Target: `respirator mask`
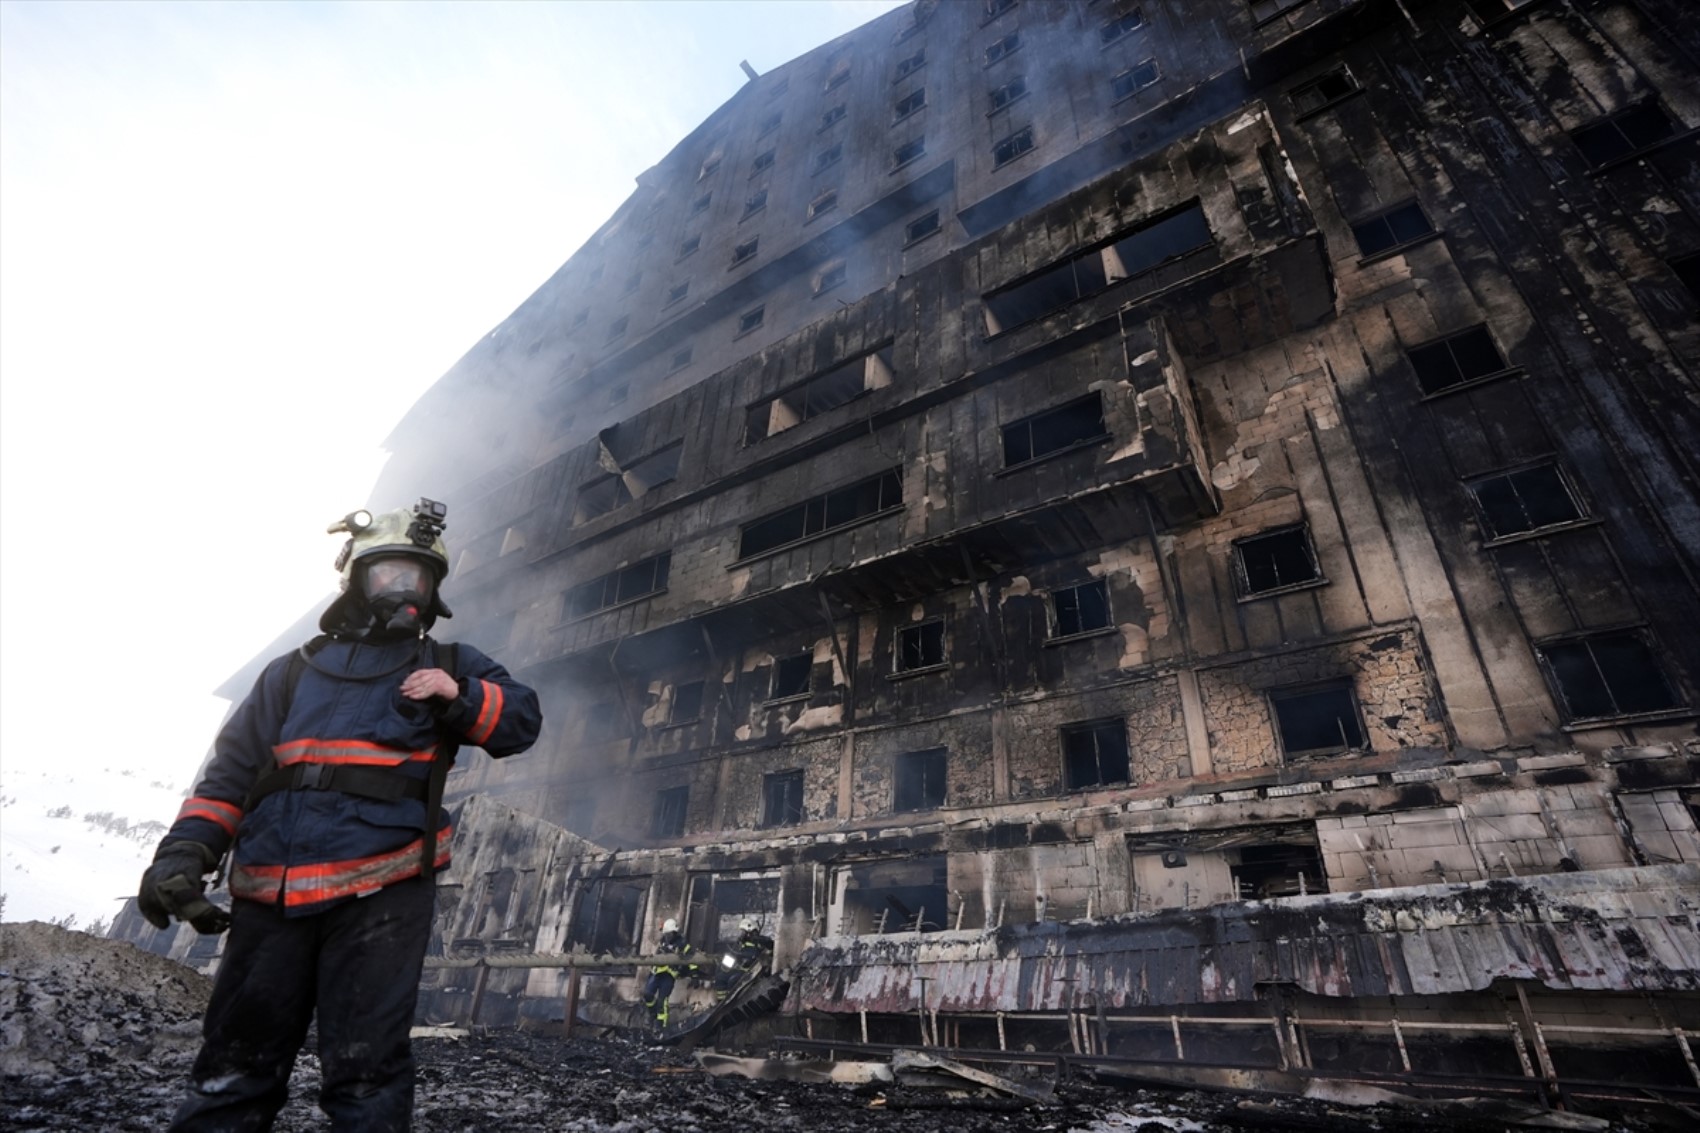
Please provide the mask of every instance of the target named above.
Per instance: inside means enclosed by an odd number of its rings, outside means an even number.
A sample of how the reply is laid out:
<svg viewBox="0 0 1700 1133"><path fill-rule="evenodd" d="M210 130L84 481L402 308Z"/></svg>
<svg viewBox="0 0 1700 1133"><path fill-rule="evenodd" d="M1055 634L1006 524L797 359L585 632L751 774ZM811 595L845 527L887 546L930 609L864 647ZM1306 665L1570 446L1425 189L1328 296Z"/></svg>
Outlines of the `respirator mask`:
<svg viewBox="0 0 1700 1133"><path fill-rule="evenodd" d="M358 563L363 596L376 625L386 633L401 636L416 636L423 632L424 617L429 609L435 578L431 568L418 559L405 556L381 556Z"/></svg>

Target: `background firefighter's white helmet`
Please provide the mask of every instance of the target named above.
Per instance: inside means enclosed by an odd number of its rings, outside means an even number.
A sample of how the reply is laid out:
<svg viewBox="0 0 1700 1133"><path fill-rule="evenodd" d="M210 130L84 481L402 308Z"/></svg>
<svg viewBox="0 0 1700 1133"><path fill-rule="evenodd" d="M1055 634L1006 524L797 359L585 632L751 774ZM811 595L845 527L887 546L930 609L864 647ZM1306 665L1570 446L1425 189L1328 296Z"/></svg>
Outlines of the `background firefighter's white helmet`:
<svg viewBox="0 0 1700 1133"><path fill-rule="evenodd" d="M360 602L361 588L356 581L361 562L378 556L407 555L428 564L435 576L428 613L429 620L453 616L441 597L442 584L449 571L448 549L441 534L446 516L446 506L424 498L413 507L378 513L358 510L328 526L327 533L349 533L335 563L340 575L340 594L321 618L321 628L329 632L346 619L349 605Z"/></svg>
<svg viewBox="0 0 1700 1133"><path fill-rule="evenodd" d="M679 924L677 919L669 918L664 921L663 926L663 933L672 933L679 931Z"/></svg>
<svg viewBox="0 0 1700 1133"><path fill-rule="evenodd" d="M758 928L757 923L752 919L746 918L741 921L739 926L741 931L746 933L753 932Z"/></svg>

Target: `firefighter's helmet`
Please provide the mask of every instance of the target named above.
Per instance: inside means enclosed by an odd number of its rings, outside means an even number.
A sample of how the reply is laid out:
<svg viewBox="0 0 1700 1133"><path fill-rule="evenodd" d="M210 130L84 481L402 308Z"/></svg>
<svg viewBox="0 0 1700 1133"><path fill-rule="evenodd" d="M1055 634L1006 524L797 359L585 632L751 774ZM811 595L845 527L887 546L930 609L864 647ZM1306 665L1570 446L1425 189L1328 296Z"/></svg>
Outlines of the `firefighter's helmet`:
<svg viewBox="0 0 1700 1133"><path fill-rule="evenodd" d="M663 933L672 933L679 931L679 924L677 919L669 918L664 921L663 926Z"/></svg>
<svg viewBox="0 0 1700 1133"><path fill-rule="evenodd" d="M321 627L328 632L344 626L364 598L360 575L362 564L383 557L405 556L426 563L434 577L425 613L427 621L453 616L441 597L441 584L449 571L448 550L442 536L446 518L446 505L423 498L414 506L376 514L362 509L353 512L327 527L327 532L349 534L334 563L340 574L341 593L321 618Z"/></svg>
<svg viewBox="0 0 1700 1133"><path fill-rule="evenodd" d="M757 923L753 919L745 918L740 923L740 931L747 933L754 932L758 928Z"/></svg>

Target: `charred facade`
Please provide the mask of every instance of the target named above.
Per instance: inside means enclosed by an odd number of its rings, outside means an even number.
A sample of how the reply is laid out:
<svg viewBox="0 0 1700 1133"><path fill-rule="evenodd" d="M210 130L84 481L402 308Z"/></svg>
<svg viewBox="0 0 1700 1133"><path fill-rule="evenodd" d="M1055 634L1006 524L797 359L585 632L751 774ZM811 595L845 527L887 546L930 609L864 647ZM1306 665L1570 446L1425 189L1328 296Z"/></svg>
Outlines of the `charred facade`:
<svg viewBox="0 0 1700 1133"><path fill-rule="evenodd" d="M972 1020L1010 1013L1272 1011L1430 1012L1503 1021L1507 988L1650 1029L1696 1025L1700 619L1696 364L1700 359L1700 37L1679 0L1195 0L916 2L752 81L653 169L599 234L439 383L392 436L391 495L456 474L456 629L539 687L550 715L542 744L522 761L464 761L449 789L469 806L443 911L444 951L644 951L675 916L703 949L755 916L799 973L787 1011L823 1026L913 1028L917 1009ZM484 1020L561 1017L560 974L491 974L475 993ZM437 1014L468 1014L473 989L445 971L427 996ZM585 993L613 1016L632 989L607 979Z"/></svg>

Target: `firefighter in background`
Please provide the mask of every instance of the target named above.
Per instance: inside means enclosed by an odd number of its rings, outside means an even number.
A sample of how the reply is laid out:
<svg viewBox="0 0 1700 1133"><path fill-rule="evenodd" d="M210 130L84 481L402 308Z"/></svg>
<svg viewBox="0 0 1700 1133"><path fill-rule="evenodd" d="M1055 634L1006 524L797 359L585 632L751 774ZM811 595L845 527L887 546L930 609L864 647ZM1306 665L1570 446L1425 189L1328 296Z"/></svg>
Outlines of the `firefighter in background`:
<svg viewBox="0 0 1700 1133"><path fill-rule="evenodd" d="M439 593L449 562L441 533L447 509L424 499L410 511L352 513L329 529L349 536L337 561L343 589L320 618L321 636L268 664L250 694L222 728L203 777L161 843L141 882L138 910L159 929L175 916L205 934L230 930L203 1026L204 1043L193 1067L193 1087L170 1127L180 1131L268 1129L284 1102L294 1060L316 1015L321 1069L320 1107L340 1132L406 1131L411 1125L414 1072L409 1036L434 909L434 872L448 864L451 830L441 807L442 786L459 743L474 745L499 758L527 750L539 734L537 695L471 645L439 645L427 633L437 618L451 616ZM204 879L229 851L229 915L204 897ZM243 592L213 598L247 602L262 596Z"/></svg>
<svg viewBox="0 0 1700 1133"><path fill-rule="evenodd" d="M735 989L747 981L753 973L766 970L774 950L774 940L760 932L758 923L749 917L740 922L740 937L731 950L723 955L721 970L717 976L715 985L717 998L724 999Z"/></svg>
<svg viewBox="0 0 1700 1133"><path fill-rule="evenodd" d="M659 1029L664 1029L668 1025L670 997L680 974L696 979L700 969L695 963L685 963L676 967L671 964L655 965L643 989L643 1003L652 1014ZM692 950L685 938L676 919L668 918L663 925L663 933L658 944L658 953L668 955L675 955L688 958Z"/></svg>

